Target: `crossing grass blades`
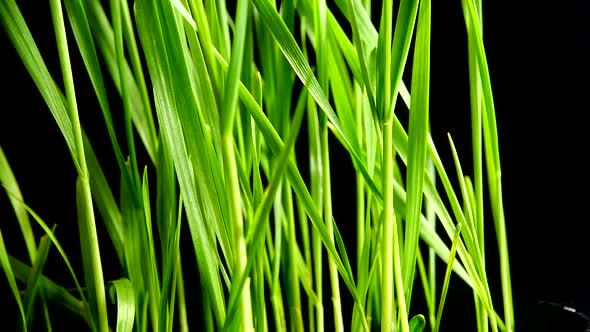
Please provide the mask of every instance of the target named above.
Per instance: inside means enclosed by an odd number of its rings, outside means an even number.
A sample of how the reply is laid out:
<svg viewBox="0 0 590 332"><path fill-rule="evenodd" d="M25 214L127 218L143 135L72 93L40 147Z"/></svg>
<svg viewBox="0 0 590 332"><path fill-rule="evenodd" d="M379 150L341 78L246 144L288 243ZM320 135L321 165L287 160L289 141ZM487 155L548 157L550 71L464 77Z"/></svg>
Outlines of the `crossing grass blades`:
<svg viewBox="0 0 590 332"><path fill-rule="evenodd" d="M39 309L58 305L83 318L91 331L189 331L189 316L199 315L201 324L190 328L227 331L323 331L329 326L338 331L435 331L454 328L440 323L450 282L463 283L473 291L476 331L515 331L502 194L501 167L490 75L482 38L481 0L461 0L466 31L471 103L472 156L458 156L452 140L436 147L429 131L431 15L431 0L384 1L380 7L367 0L336 0L328 7L325 0L274 1L266 0L238 0L232 14L224 1L203 0L109 0L50 0L52 21L62 77L51 76L40 51L15 0L0 2L0 22L15 49L57 124L77 170L76 204L84 274L76 274L49 221L36 214L21 191L8 163L11 157L0 150L0 179L14 211L14 219L2 223L17 223L28 252L18 255L5 246L6 227L0 233L0 262L18 309L18 324L25 331L34 325L50 327L50 314ZM108 182L80 119L79 96L77 86L84 74L90 77L97 107L101 112L120 175L119 183ZM356 198L356 244L345 243L339 231L342 221L335 218L331 187L335 179L330 154L335 141L349 154L357 176L349 194ZM57 251L67 265L74 290L45 277L47 255ZM200 281L202 313L186 305L191 289L182 267L188 262L197 264ZM494 223L500 253L485 252L484 223ZM117 280L105 280L104 266L117 259L124 271ZM487 267L501 270L501 286L493 290L488 282ZM428 309L418 315L408 307L413 297L424 297ZM301 128L307 133L307 155L294 152ZM408 125L403 126L394 110L401 102L409 108ZM181 236L187 231L195 253L180 250ZM464 175L459 158L471 158L474 174ZM485 256L499 254L499 266L485 266ZM73 72L71 63L81 59L87 72ZM452 153L454 164L443 165L439 153ZM411 70L411 91L407 89L401 74ZM103 223L109 237L97 236L97 223ZM112 258L101 253L106 244L116 249ZM380 12L380 24L375 26L369 17ZM491 207L493 218L484 218L484 207ZM445 275L435 275L440 264L447 267ZM343 306L352 304L352 315L344 315ZM116 318L106 307L116 302ZM45 235L35 238L33 228L43 230ZM115 89L120 98L113 98L108 89ZM350 255L356 255L356 266L351 266ZM113 122L124 118L123 126Z"/></svg>

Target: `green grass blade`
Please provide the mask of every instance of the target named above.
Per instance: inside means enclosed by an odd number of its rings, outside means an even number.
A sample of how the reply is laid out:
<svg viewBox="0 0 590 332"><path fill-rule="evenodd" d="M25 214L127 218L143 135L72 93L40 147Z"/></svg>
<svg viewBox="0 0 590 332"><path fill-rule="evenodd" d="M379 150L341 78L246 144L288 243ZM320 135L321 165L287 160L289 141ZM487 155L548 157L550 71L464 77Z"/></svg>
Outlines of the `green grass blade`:
<svg viewBox="0 0 590 332"><path fill-rule="evenodd" d="M147 279L147 283L148 295L150 299L150 307L152 318L155 322L155 318L160 299L161 290L156 256L154 245L155 246L154 238L152 228L152 220L151 205L149 195L149 185L148 181L147 166L144 169L142 184L142 194L144 230L145 235L143 240L144 256L146 263L143 270L144 277Z"/></svg>
<svg viewBox="0 0 590 332"><path fill-rule="evenodd" d="M160 331L168 331L172 329L166 328L167 322L170 326L174 317L172 308L174 304L173 299L173 288L174 278L183 276L180 263L180 250L179 246L180 238L181 222L183 203L182 197L179 198L178 217L175 225L171 225L170 233L170 237L167 244L166 256L164 256L163 265L163 275L162 292L160 296ZM181 324L186 325L181 316ZM182 303L179 309L183 309Z"/></svg>
<svg viewBox="0 0 590 332"><path fill-rule="evenodd" d="M77 169L79 168L77 154L74 139L74 135L70 119L65 103L64 96L49 73L47 68L30 32L14 0L8 0L0 2L0 20L8 36L24 64L26 68L50 110L57 123L60 130L65 139Z"/></svg>
<svg viewBox="0 0 590 332"><path fill-rule="evenodd" d="M85 11L81 0L67 0L65 4L69 19L77 44L97 97L101 108L111 143L120 168L124 167L124 158L117 140L106 91L99 63Z"/></svg>
<svg viewBox="0 0 590 332"><path fill-rule="evenodd" d="M131 99L130 108L131 116L140 137L151 160L155 162L157 143L157 135L154 123L150 102L136 44L134 32L131 26L131 20L126 2L122 2L122 6L124 37L130 53L132 70L125 61L123 67L126 85L126 95ZM88 20L94 39L103 58L107 69L115 86L122 96L123 93L115 49L115 39L113 29L99 0L84 0L84 6Z"/></svg>
<svg viewBox="0 0 590 332"><path fill-rule="evenodd" d="M125 59L121 7L121 1L115 0L111 0L110 3L111 14L113 23L115 40L115 47L116 61L119 72L124 118L124 125L127 143L128 152L127 161L131 166L125 167L123 160L119 160L119 166L123 173L123 178L129 182L129 186L137 188L140 184L139 171L137 161L135 143L130 112L130 99L127 92L127 81L124 72ZM136 193L140 190L133 190L132 193L138 196L140 195ZM137 196L136 201L141 200Z"/></svg>
<svg viewBox="0 0 590 332"><path fill-rule="evenodd" d="M44 296L46 300L54 304L58 305L83 318L84 321L88 322L87 309L85 302L79 300L64 288L58 285L44 275L39 275L39 283L40 291ZM9 260L15 276L20 282L27 282L31 274L32 276L33 271L32 267L9 255Z"/></svg>
<svg viewBox="0 0 590 332"><path fill-rule="evenodd" d="M333 242L328 240L327 231L325 225L317 208L308 190L298 169L291 160L287 166L287 175L292 187L305 208L314 226L320 234L327 248L328 252L337 262L341 275L346 276L343 266L339 263L338 256ZM240 84L239 93L240 99L255 121L270 148L273 153L278 154L284 148L284 144L274 128L254 98L242 83ZM354 296L355 293L352 281L345 278L345 283ZM227 66L218 55L218 59L222 65L223 69L227 71Z"/></svg>
<svg viewBox="0 0 590 332"><path fill-rule="evenodd" d="M378 35L371 21L371 17L362 4L357 0L353 0L354 8L352 8L347 0L336 0L335 2L344 15L352 25L352 21L355 20L357 21L358 31L360 36L362 36L361 40L367 44L370 49L376 46L378 41Z"/></svg>
<svg viewBox="0 0 590 332"><path fill-rule="evenodd" d="M479 241L479 237L477 235L477 227L475 218L472 207L474 207L470 198L466 181L466 177L464 176L457 152L453 141L449 133L448 136L457 172L457 175L464 204L465 225L466 233L464 230L463 235L466 245L475 261L475 265L481 275L485 275L485 262L483 258L482 245Z"/></svg>
<svg viewBox="0 0 590 332"><path fill-rule="evenodd" d="M381 253L382 262L381 267L381 332L387 332L395 328L398 324L395 319L394 304L394 293L398 298L398 305L399 320L402 332L409 332L408 318L402 283L400 236L398 229L399 213L394 210L393 194L394 168L393 132L392 123L388 121L392 102L391 97L392 69L391 55L393 23L393 1L383 1L377 49L377 76L376 91L377 115L382 127L382 183L383 199ZM394 85L398 80L394 79ZM397 96L393 95L394 101Z"/></svg>
<svg viewBox="0 0 590 332"><path fill-rule="evenodd" d="M475 211L475 221L479 242L483 249L484 241L484 194L483 183L484 179L483 170L483 110L481 81L477 61L477 47L472 33L468 35L469 77L470 89L472 140L473 161L475 188L475 203L473 207Z"/></svg>
<svg viewBox="0 0 590 332"><path fill-rule="evenodd" d="M176 291L177 289L178 309L178 318L181 332L189 332L188 319L188 315L186 303L185 286L184 278L182 272L182 268L181 257L182 256L178 255L178 264L176 273L177 275L177 284ZM207 324L213 325L213 318L209 311L206 315ZM172 332L172 326L167 330Z"/></svg>
<svg viewBox="0 0 590 332"><path fill-rule="evenodd" d="M20 226L21 233L24 238L31 264L37 259L37 246L28 216L25 209L19 204L23 199L20 189L8 162L2 149L0 146L0 184L6 188L6 190L14 194L16 198L9 196L10 201Z"/></svg>
<svg viewBox="0 0 590 332"><path fill-rule="evenodd" d="M42 228L45 232L62 257L75 284L77 290L81 297L84 308L86 308L86 304L87 302L81 287L75 274L71 264L65 252L57 239L50 228L47 225L32 209L21 200L20 199L21 204L26 210L33 218ZM11 264L14 264L18 266L18 270L20 270L20 275L19 279L24 280L28 280L28 277L32 271L27 269L24 265L19 264L16 260L11 260ZM18 199L12 192L6 192L11 196L16 199ZM63 297L67 297L62 294L57 298ZM67 302L72 302L71 300ZM28 276L25 278L24 276Z"/></svg>
<svg viewBox="0 0 590 332"><path fill-rule="evenodd" d="M242 69L245 45L248 19L248 1L243 0L239 0L236 12L236 31L232 48L229 66L225 79L226 84L222 101L223 120L222 121L222 133L226 134L231 132L233 128L235 116L237 110L238 100L238 90Z"/></svg>
<svg viewBox="0 0 590 332"><path fill-rule="evenodd" d="M164 37L164 31L172 28L151 23L161 21L162 8L158 8L158 4L150 1L141 1L136 3L136 13L139 34L146 56L154 90L156 105L156 111L164 139L170 151L180 185L180 189L186 203L186 211L200 272L202 277L202 282L210 297L212 306L218 324L222 325L225 320L225 308L219 276L217 272L218 266L218 257L200 209L195 186L195 179L189 157L179 117L173 110L177 109L174 90L173 81L170 77L171 73L169 56Z"/></svg>
<svg viewBox="0 0 590 332"><path fill-rule="evenodd" d="M405 236L402 269L404 284L405 297L411 299L420 229L420 216L422 209L423 186L426 173L427 142L429 118L430 63L431 4L429 0L423 0L420 4L419 16L417 26L417 31L412 76L411 108L409 121L408 140L409 153L408 155L406 184L407 188Z"/></svg>
<svg viewBox="0 0 590 332"><path fill-rule="evenodd" d="M301 105L296 110L287 142L276 159L273 173L268 186L265 190L264 197L255 212L254 220L250 227L245 241L250 244L250 248L251 257L248 261L243 274L237 281L232 282L232 289L230 292L230 298L228 302L228 322L236 309L233 310L238 295L252 269L256 260L254 255L258 255L259 249L263 242L265 231L266 221L270 212L274 202L279 198L278 195L282 183L281 179L283 178L291 157L296 139L298 135L305 108Z"/></svg>
<svg viewBox="0 0 590 332"><path fill-rule="evenodd" d="M130 108L131 116L135 124L137 130L152 161L155 161L155 157L157 146L157 135L154 122L151 104L148 94L143 70L139 53L134 29L132 23L128 3L125 1L121 1L121 5L123 22L123 28L124 38L131 62L135 79L129 75L126 63L123 61L123 69L126 76L125 82L129 88L129 93L127 95L131 100ZM140 98L135 97L134 83L137 82ZM136 100L141 99L141 103Z"/></svg>
<svg viewBox="0 0 590 332"><path fill-rule="evenodd" d="M514 316L507 239L502 199L501 168L496 119L490 75L484 48L482 33L481 17L472 1L463 0L462 5L469 38L473 41L470 44L471 52L475 54L477 61L477 68L483 96L483 129L489 190L494 221L497 233L497 237L500 254L500 265L503 301L506 325L508 331L514 331Z"/></svg>
<svg viewBox="0 0 590 332"><path fill-rule="evenodd" d="M106 300L104 278L100 256L98 250L98 243L92 208L91 196L88 182L79 177L76 184L76 198L81 249L83 260L84 274L86 286L88 290L89 305L92 319L97 323L97 331L108 332L108 321L106 307Z"/></svg>
<svg viewBox="0 0 590 332"><path fill-rule="evenodd" d="M349 7L351 15L350 21L352 26L353 34L353 39L356 49L358 57L357 57L362 71L364 87L367 94L369 104L375 117L377 114L377 110L375 101L374 94L369 74L364 47L364 44L361 38L358 20L357 15L356 0L349 0Z"/></svg>
<svg viewBox="0 0 590 332"><path fill-rule="evenodd" d="M358 143L351 140L345 134L336 115L329 102L320 84L314 75L305 57L285 24L281 19L276 10L268 0L252 0L267 27L272 33L275 39L279 45L284 55L297 75L326 115L343 140L347 149L351 153L352 157L356 164L360 169L367 182L372 190L377 191L372 179L369 177L363 162L361 158Z"/></svg>
<svg viewBox="0 0 590 332"><path fill-rule="evenodd" d="M85 274L85 278L90 291L90 304L94 317L97 321L99 331L108 332L108 323L104 283L98 242L86 160L83 144L82 132L77 107L76 97L63 15L60 0L50 1L53 21L62 73L64 78L67 104L73 131L78 163L77 200L78 216Z"/></svg>
<svg viewBox="0 0 590 332"><path fill-rule="evenodd" d="M128 279L123 278L109 282L109 292L112 303L117 303L117 315L116 332L131 332L133 329L135 313L135 296L133 287Z"/></svg>
<svg viewBox="0 0 590 332"><path fill-rule="evenodd" d="M456 252L460 234L461 228L461 224L458 224L456 228L452 243L450 257L448 262L443 284L442 292L438 308L438 312L436 318L436 322L433 331L438 332L440 327L440 323L445 302L452 270L452 267Z"/></svg>
<svg viewBox="0 0 590 332"><path fill-rule="evenodd" d="M419 249L417 257L417 264L420 280L422 284L428 312L428 320L431 325L434 326L435 318L435 311L434 302L431 295L432 294L430 280L430 272L431 271L427 272L425 266L423 256Z"/></svg>
<svg viewBox="0 0 590 332"><path fill-rule="evenodd" d="M420 332L424 331L426 324L425 319L423 315L416 315L411 319L409 323L409 327L411 332Z"/></svg>
<svg viewBox="0 0 590 332"><path fill-rule="evenodd" d="M27 321L27 329L31 329L33 321L35 301L39 294L39 282L49 251L51 242L47 235L43 235L40 240L38 254L32 267L32 271L28 278L23 303L25 310L25 314ZM44 302L42 294L40 299ZM55 231L55 224L52 230Z"/></svg>
<svg viewBox="0 0 590 332"><path fill-rule="evenodd" d="M327 93L329 93L328 84L335 90L334 97L336 101L347 100L341 95L347 96L345 92L341 91L342 85L347 81L339 75L342 71L340 67L335 69L327 64L334 64L333 59L338 59L337 54L331 50L339 50L331 45L332 39L326 28L326 11L327 7L325 1L318 1L314 6L314 21L316 41L316 57L319 83L321 88ZM328 131L325 114L320 114L319 118L320 154L322 168L321 183L321 190L323 194L323 217L326 222L326 229L331 241L334 241L334 224L332 221L332 192L330 164L330 158L328 138ZM343 327L342 307L338 274L336 264L330 259L328 263L333 308L334 330L338 332L343 331ZM343 129L350 138L351 130L347 130L352 124L350 112L341 113L341 115L346 114L350 117L344 119ZM352 273L347 276L352 280ZM344 102L344 104L351 104Z"/></svg>
<svg viewBox="0 0 590 332"><path fill-rule="evenodd" d="M321 156L319 121L318 113L316 105L312 98L308 98L307 112L308 132L309 159L311 194L313 200L318 209L323 209L323 202L324 198L322 192L323 162ZM313 232L312 237L313 265L315 288L318 296L317 300L314 304L315 309L315 324L314 328L318 331L323 331L324 327L323 287L323 260L321 240L320 236L317 232Z"/></svg>
<svg viewBox="0 0 590 332"><path fill-rule="evenodd" d="M225 79L225 88L222 101L222 121L221 126L223 158L225 171L226 189L229 194L231 221L231 228L233 235L233 248L240 253L234 256L234 274L239 277L244 271L247 261L248 254L244 237L244 222L241 207L241 199L236 160L234 149L233 129L238 103L238 90L242 69L248 20L248 0L238 0L236 14L236 25L229 67ZM250 279L246 278L244 287L239 294L240 302L240 330L253 331L252 308L250 286Z"/></svg>
<svg viewBox="0 0 590 332"><path fill-rule="evenodd" d="M0 229L0 263L5 274L9 284L15 300L17 303L22 321L23 326L25 331L27 331L27 321L23 305L13 272L10 263L8 254L5 245L2 233Z"/></svg>
<svg viewBox="0 0 590 332"><path fill-rule="evenodd" d="M386 109L385 120L390 121L393 116L393 112L397 95L400 91L401 79L405 66L406 61L408 56L410 43L411 41L418 9L418 0L402 0L400 3L396 24L392 48L391 61L392 70L391 77L392 81L391 90L391 97L395 99L391 104L390 108Z"/></svg>
<svg viewBox="0 0 590 332"><path fill-rule="evenodd" d="M42 305L43 312L46 324L47 330L47 332L52 332L53 330L52 326L48 309L48 306L44 296L43 295L42 300L43 300Z"/></svg>
<svg viewBox="0 0 590 332"><path fill-rule="evenodd" d="M286 272L287 276L287 302L290 308L289 312L291 323L290 329L303 332L304 330L301 302L300 279L300 273L293 273L290 271L300 271L305 264L301 255L297 241L295 214L294 210L293 195L290 187L286 186L283 189L283 206L285 206L285 212L286 230L288 260ZM295 113L298 117L294 119L295 122L290 130L296 130L298 136L306 106L306 102L307 92L302 92L298 99Z"/></svg>
<svg viewBox="0 0 590 332"><path fill-rule="evenodd" d="M211 127L212 123L207 124L205 111L210 105L204 105L204 109L199 109L197 94L194 81L196 80L195 75L202 75L206 73L195 73L187 49L184 33L174 26L179 23L171 17L173 13L171 6L162 6L162 18L166 18L163 31L166 36L163 40L170 65L169 75L175 78L176 83L169 82L168 84L175 95L184 97L175 99L177 114L184 129L183 133L194 171L198 193L201 202L200 207L205 217L213 222L211 223L212 233L217 237L224 257L228 261L234 261L232 249L229 243L230 223L226 222L230 217L229 202L224 183L221 149L215 145L215 135L210 133L216 129Z"/></svg>
<svg viewBox="0 0 590 332"><path fill-rule="evenodd" d="M354 100L353 84L347 74L347 69L339 48L336 44L332 35L328 35L327 40L330 51L328 62L326 61L328 69L327 73L330 77L330 90L332 93L336 111L339 117L344 133L354 142L360 147L358 130L356 127L356 113L360 111L353 108Z"/></svg>
<svg viewBox="0 0 590 332"><path fill-rule="evenodd" d="M84 134L84 147L86 154L88 170L91 175L90 180L90 184L95 204L109 235L109 237L116 251L120 262L124 262L124 251L123 246L124 240L122 220L120 209L116 202L111 189L87 136Z"/></svg>
<svg viewBox="0 0 590 332"><path fill-rule="evenodd" d="M185 6L182 4L180 0L170 0L170 1L176 10L189 25L194 29L196 29L196 24L192 17Z"/></svg>

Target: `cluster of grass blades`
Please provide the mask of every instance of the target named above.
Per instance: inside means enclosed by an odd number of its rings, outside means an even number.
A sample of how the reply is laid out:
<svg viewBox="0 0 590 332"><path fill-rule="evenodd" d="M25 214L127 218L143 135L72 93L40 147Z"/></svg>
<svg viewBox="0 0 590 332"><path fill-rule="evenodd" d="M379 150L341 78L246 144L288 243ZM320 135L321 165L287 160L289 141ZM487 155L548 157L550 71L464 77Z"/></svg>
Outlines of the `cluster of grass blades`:
<svg viewBox="0 0 590 332"><path fill-rule="evenodd" d="M453 153L455 164L443 166L429 129L431 15L431 0L403 0L394 8L394 1L336 0L329 7L325 0L284 0L277 5L271 0L237 0L233 14L224 1L210 0L108 0L49 0L64 87L49 72L15 0L0 2L0 22L59 127L77 170L76 203L84 276L77 276L51 227L27 205L5 156L0 148L0 180L14 210L17 223L28 250L25 258L8 253L0 230L0 262L19 309L20 328L51 324L46 309L43 315L34 309L60 305L84 319L92 331L188 331L190 315L198 314L206 331L321 331L333 326L335 331L438 331L452 273L472 289L478 331L514 331L514 322L502 195L500 160L492 91L482 37L481 0L461 0L468 44L474 175L464 175L451 136L445 150ZM346 149L356 175L356 244L346 246L333 213L330 136ZM81 123L78 110L76 83L83 74L89 76L120 173L119 183L108 182ZM484 206L491 207L499 249L501 280L501 303L493 302L485 264ZM53 246L66 263L76 288L72 292L44 276L45 261ZM185 303L189 295L182 263L195 260L200 278L202 312L194 313ZM124 272L118 280L104 280L103 266L114 259L120 263ZM428 312L410 315L410 298L424 295ZM399 96L410 111L406 128L394 112ZM307 134L307 155L293 151L302 126ZM180 251L181 233L188 230L195 254ZM401 77L411 55L411 92ZM86 72L73 72L71 62L81 56ZM97 222L104 223L109 238L97 238ZM117 257L106 257L100 252L108 241ZM108 317L107 300L116 302L116 317ZM381 12L378 28L371 21L371 12ZM352 303L352 314L345 317L342 303ZM437 264L447 265L443 278L435 273ZM45 235L36 240L32 230L40 225ZM120 98L108 98L107 89L116 89ZM414 283L421 283L424 294L413 292ZM350 266L349 253L356 253L356 266ZM459 188L451 186L451 176L458 180ZM302 168L309 169L309 178L302 177ZM113 118L125 119L122 125L115 124Z"/></svg>

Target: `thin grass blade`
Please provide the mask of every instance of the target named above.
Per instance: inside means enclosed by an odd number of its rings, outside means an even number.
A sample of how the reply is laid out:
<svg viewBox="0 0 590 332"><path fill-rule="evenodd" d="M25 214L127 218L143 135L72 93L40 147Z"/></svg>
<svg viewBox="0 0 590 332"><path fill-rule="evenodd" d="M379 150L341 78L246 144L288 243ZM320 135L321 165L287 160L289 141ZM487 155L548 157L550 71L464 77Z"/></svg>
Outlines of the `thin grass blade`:
<svg viewBox="0 0 590 332"><path fill-rule="evenodd" d="M45 302L43 295L39 296L39 281L48 256L51 242L47 235L43 235L40 241L38 251L38 255L36 258L32 267L32 272L29 276L27 281L23 305L25 309L25 313L27 320L27 329L31 329L33 321L35 300L36 301L39 297L43 303ZM52 231L55 231L55 224Z"/></svg>
<svg viewBox="0 0 590 332"><path fill-rule="evenodd" d="M27 211L19 204L23 199L20 189L4 153L0 146L0 184L6 188L6 190L14 194L16 198L9 197L12 206L20 226L21 233L24 238L31 264L37 259L37 246L28 216Z"/></svg>
<svg viewBox="0 0 590 332"><path fill-rule="evenodd" d="M21 321L23 325L25 331L27 331L27 321L23 305L13 272L10 263L8 254L5 245L3 235L0 229L0 263L8 281L11 290L14 298L17 303L21 317Z"/></svg>
<svg viewBox="0 0 590 332"><path fill-rule="evenodd" d="M458 224L456 228L451 248L451 252L444 279L443 284L442 292L438 308L438 312L436 318L436 322L433 331L438 332L440 327L440 323L445 302L452 270L452 266L455 256L457 249L457 245L459 241L459 237L461 229L461 224Z"/></svg>

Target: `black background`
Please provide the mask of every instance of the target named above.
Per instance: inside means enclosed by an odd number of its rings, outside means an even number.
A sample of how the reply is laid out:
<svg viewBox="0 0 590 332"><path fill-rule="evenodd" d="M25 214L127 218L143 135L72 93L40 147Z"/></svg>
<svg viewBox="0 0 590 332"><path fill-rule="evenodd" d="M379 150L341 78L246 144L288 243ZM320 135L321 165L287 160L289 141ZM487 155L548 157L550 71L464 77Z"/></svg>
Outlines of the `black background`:
<svg viewBox="0 0 590 332"><path fill-rule="evenodd" d="M590 314L590 286L587 275L589 235L587 231L588 215L587 127L586 123L588 79L588 14L581 1L559 2L485 1L483 10L484 38L493 87L499 134L504 196L517 326L519 331L583 331L583 325L570 327L551 325L570 321L580 323L573 316L540 306L538 301L554 301ZM0 34L0 109L0 143L10 163L28 204L50 224L58 224L56 234L70 257L78 275L82 275L75 212L75 171L63 139L49 111L3 30ZM455 174L445 134L451 132L463 161L464 173L471 174L469 99L465 26L459 0L432 2L431 123L433 135L450 175ZM116 167L97 102L77 51L71 48L82 123L89 134L112 183L117 183ZM354 174L349 158L336 146L331 154L337 168L333 170L335 216L345 240L354 241L354 209ZM19 1L19 5L53 77L63 87L48 2ZM443 330L474 331L472 293L455 278L446 305L447 314L443 320ZM9 252L22 259L26 259L25 248L6 197L3 193L0 197L0 224ZM45 272L61 285L74 286L57 251L52 251ZM500 287L493 228L490 224L488 235L488 266L493 292L499 295ZM103 244L102 252L106 281L120 277L120 267L114 262L114 250ZM2 274L0 285L2 304L15 305ZM79 321L67 313L60 313L53 321L65 320L70 328ZM117 105L116 91L109 86L111 104ZM423 304L416 302L411 311L418 314ZM106 231L99 226L99 237L106 239ZM186 278L196 276L195 270L189 270ZM410 75L405 75L406 81L410 85Z"/></svg>

